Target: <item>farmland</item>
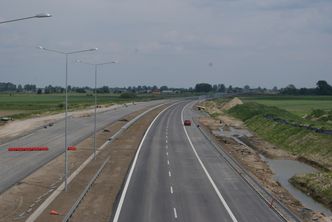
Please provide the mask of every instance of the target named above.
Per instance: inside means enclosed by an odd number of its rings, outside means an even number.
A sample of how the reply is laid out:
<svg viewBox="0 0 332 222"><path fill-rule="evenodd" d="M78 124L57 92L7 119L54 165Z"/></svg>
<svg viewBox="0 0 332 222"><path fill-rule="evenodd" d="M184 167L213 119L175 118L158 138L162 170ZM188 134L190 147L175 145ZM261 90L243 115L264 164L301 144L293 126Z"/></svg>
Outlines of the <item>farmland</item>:
<svg viewBox="0 0 332 222"><path fill-rule="evenodd" d="M270 106L275 106L281 109L284 109L301 117L306 114L310 114L314 109L332 110L332 96L257 96L253 97L241 97L242 102L254 102L265 105Z"/></svg>
<svg viewBox="0 0 332 222"><path fill-rule="evenodd" d="M7 116L12 117L15 119L21 119L30 117L35 115L46 114L50 114L62 112L64 109L65 99L64 94L44 94L40 95L34 94L7 94L0 94L0 116ZM117 94L100 94L97 98L99 105L110 105L116 103L120 104L123 103L135 101L143 101L155 99L159 99L166 98L166 96L158 95L145 94L139 95L133 98L124 98ZM74 110L81 109L93 106L94 102L94 96L91 94L78 94L74 93L68 95L68 106L69 110Z"/></svg>

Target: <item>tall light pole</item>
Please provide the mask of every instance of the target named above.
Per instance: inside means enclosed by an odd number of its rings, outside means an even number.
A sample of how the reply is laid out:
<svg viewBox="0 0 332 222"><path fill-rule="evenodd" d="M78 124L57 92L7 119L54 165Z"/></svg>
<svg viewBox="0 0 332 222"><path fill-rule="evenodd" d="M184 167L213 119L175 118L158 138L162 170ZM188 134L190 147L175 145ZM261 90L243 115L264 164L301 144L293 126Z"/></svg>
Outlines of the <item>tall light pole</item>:
<svg viewBox="0 0 332 222"><path fill-rule="evenodd" d="M84 49L86 50L73 51L67 52L56 50L45 48L41 46L39 46L36 48L43 50L52 52L65 55L66 61L66 67L65 86L65 191L67 191L67 187L68 169L68 153L67 134L67 126L68 108L68 56L72 54L74 54L91 51L96 51L97 49L98 48Z"/></svg>
<svg viewBox="0 0 332 222"><path fill-rule="evenodd" d="M96 113L97 105L97 72L98 66L102 66L102 65L118 63L118 61L113 61L101 63L93 63L85 62L80 60L76 60L77 63L80 63L94 66L95 74L95 83L94 92L95 96L94 115L94 138L93 142L94 150L94 160L96 157L96 127L97 117Z"/></svg>
<svg viewBox="0 0 332 222"><path fill-rule="evenodd" d="M3 21L0 22L0 24L12 22L23 20L31 19L36 18L43 18L52 17L52 15L48 13L41 13L37 14L33 16L26 17L15 19Z"/></svg>

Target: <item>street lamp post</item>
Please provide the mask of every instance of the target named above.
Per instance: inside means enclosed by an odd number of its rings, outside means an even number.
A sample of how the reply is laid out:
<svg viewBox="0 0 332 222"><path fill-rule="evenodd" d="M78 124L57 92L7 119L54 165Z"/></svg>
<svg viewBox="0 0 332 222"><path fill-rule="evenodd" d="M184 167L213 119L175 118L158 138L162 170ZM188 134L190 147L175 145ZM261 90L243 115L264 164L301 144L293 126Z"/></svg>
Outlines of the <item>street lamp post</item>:
<svg viewBox="0 0 332 222"><path fill-rule="evenodd" d="M113 61L102 63L92 63L86 62L79 60L75 61L78 63L80 63L94 66L95 76L95 83L94 92L95 96L94 113L94 138L93 142L94 150L94 159L96 159L96 127L97 117L96 113L97 107L97 72L98 66L102 66L102 65L118 63L117 61Z"/></svg>
<svg viewBox="0 0 332 222"><path fill-rule="evenodd" d="M37 15L27 17L21 18L10 20L8 20L0 22L0 24L12 22L23 20L25 20L35 18L43 18L52 17L52 15L48 13L38 13L40 14L35 14Z"/></svg>
<svg viewBox="0 0 332 222"><path fill-rule="evenodd" d="M91 51L95 51L98 49L96 48L88 49L84 50L74 51L67 52L61 51L45 48L41 46L39 46L36 48L43 50L52 52L65 55L66 61L66 67L65 86L65 191L67 191L67 187L68 169L68 152L67 133L67 126L68 108L68 56L72 54L74 54Z"/></svg>

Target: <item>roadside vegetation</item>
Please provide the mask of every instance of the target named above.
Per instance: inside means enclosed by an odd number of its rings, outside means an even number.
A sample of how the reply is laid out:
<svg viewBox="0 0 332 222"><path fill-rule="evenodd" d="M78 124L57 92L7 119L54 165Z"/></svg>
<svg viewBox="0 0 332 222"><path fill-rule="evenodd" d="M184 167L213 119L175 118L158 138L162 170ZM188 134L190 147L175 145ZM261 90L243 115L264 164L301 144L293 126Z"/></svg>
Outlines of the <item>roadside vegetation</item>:
<svg viewBox="0 0 332 222"><path fill-rule="evenodd" d="M263 105L257 103L249 102L242 105L236 106L226 112L229 114L244 121L247 126L253 131L266 140L289 152L294 155L314 162L326 168L332 169L332 135L328 135L320 133L307 129L308 126L324 127L332 129L332 123L327 122L323 123L315 121L304 119L290 112L276 107ZM281 123L270 118L270 116L285 121L290 124ZM294 126L293 124L297 124L298 126ZM306 127L298 127L300 126L305 126Z"/></svg>
<svg viewBox="0 0 332 222"><path fill-rule="evenodd" d="M316 173L297 175L295 176L290 179L290 183L291 183L300 190L305 193L309 195L318 201L322 203L330 209L332 209L332 173L330 172L318 172L320 173Z"/></svg>
<svg viewBox="0 0 332 222"><path fill-rule="evenodd" d="M320 169L321 172L294 176L290 181L293 185L328 207L332 210L332 134L323 134L321 130L332 130L332 96L279 96L267 96L241 97L242 104L233 107L220 113L216 109L211 112L212 116L227 114L243 121L248 128L265 140L271 143L295 156L300 160L310 164ZM216 99L207 103L216 103L215 106L219 108L231 99Z"/></svg>

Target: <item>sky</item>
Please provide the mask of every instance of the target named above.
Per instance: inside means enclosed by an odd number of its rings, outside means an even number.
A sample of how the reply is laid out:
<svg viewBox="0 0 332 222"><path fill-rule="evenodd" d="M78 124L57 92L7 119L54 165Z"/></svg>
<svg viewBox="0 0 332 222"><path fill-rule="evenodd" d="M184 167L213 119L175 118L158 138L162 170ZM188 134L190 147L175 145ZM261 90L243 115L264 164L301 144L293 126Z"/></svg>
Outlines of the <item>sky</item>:
<svg viewBox="0 0 332 222"><path fill-rule="evenodd" d="M0 0L0 21L30 16L42 12L53 14L52 18L33 19L4 24L0 24L0 82L12 82L16 84L33 83L40 87L50 84L64 86L65 78L65 56L37 49L37 45L62 51L74 51L97 47L98 51L69 55L69 85L80 86L94 86L93 66L75 63L77 59L93 63L99 63L119 60L118 64L100 66L98 70L98 85L119 86L155 85L159 86L166 85L172 87L190 87L199 82L215 84L221 83L241 87L247 84L253 87L284 87L291 83L298 87L314 87L316 82L323 79L332 84L332 0L139 0L31 0L27 1L17 0Z"/></svg>

